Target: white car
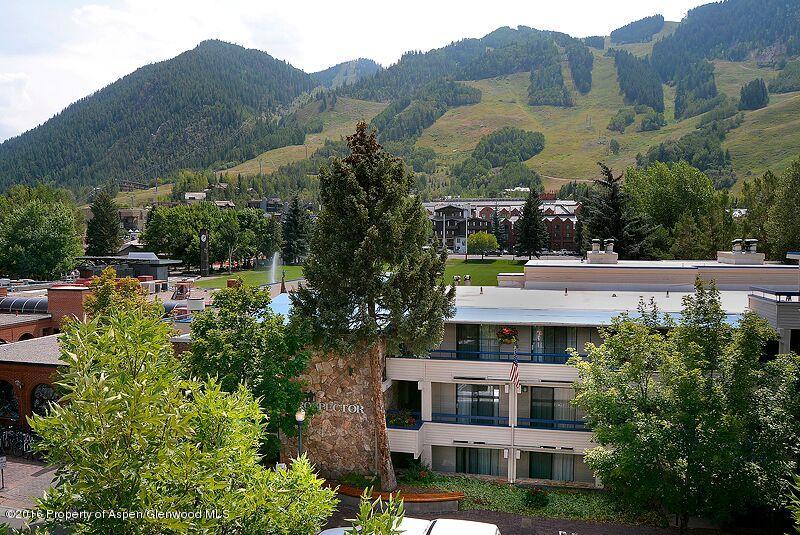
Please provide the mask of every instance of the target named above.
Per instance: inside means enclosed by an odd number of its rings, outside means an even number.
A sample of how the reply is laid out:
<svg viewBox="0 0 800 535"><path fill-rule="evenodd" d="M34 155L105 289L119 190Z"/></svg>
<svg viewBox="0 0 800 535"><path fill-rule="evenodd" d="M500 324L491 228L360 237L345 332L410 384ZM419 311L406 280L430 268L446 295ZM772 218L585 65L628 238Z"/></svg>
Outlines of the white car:
<svg viewBox="0 0 800 535"><path fill-rule="evenodd" d="M398 528L403 535L500 535L500 532L496 525L470 521L447 519L437 519L432 521L409 518L404 518ZM339 527L323 531L318 535L345 535L350 528Z"/></svg>

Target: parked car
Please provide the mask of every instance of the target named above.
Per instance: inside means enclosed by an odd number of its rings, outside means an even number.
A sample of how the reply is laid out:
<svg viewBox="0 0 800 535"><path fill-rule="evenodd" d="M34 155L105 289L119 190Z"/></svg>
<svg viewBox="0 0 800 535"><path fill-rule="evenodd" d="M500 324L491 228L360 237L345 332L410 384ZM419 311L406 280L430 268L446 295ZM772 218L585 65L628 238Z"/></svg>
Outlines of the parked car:
<svg viewBox="0 0 800 535"><path fill-rule="evenodd" d="M398 527L398 528L403 535L500 535L500 532L496 525L478 522L448 519L438 519L431 521L405 517ZM318 535L345 535L350 528L342 527L324 530Z"/></svg>

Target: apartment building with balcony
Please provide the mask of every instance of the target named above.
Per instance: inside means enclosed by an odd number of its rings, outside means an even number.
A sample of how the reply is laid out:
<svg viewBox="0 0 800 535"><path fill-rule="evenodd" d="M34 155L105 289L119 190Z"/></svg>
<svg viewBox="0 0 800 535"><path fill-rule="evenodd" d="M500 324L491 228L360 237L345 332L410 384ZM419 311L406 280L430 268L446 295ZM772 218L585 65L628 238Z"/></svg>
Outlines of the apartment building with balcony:
<svg viewBox="0 0 800 535"><path fill-rule="evenodd" d="M585 486L600 485L584 462L584 452L593 447L591 430L586 427L582 412L572 405L577 370L566 364L571 348L583 354L587 343L602 343L600 329L622 313L637 314L638 303L654 301L661 311L678 318L684 297L693 293L696 278L716 282L728 323L735 324L747 309L766 316L782 337L774 352L797 351L800 344L800 271L797 266L764 263L754 244L735 243L733 251L721 253L717 261L619 261L610 241L604 248L597 242L585 260L531 260L521 274L500 274L498 287L458 286L455 316L447 320L443 342L428 354L387 357L385 390L390 448L399 463L414 457L436 470L558 485ZM505 343L498 333L503 328L516 332L516 344ZM513 360L518 361L519 389L509 379Z"/></svg>

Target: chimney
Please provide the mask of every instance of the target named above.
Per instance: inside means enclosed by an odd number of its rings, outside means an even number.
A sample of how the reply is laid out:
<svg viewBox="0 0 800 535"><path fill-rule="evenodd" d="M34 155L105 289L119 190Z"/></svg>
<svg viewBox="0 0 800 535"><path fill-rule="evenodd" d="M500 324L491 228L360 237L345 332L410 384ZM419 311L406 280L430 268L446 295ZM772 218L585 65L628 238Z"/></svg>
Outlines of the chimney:
<svg viewBox="0 0 800 535"><path fill-rule="evenodd" d="M61 325L65 317L73 317L81 321L85 320L84 301L86 297L90 292L90 289L84 286L61 286L49 288L47 292L48 302L48 312L56 324Z"/></svg>
<svg viewBox="0 0 800 535"><path fill-rule="evenodd" d="M586 259L588 264L617 264L618 260L618 253L614 252L614 246L615 240L612 238L608 238L602 242L605 247L601 248L601 239L592 239L592 250L587 252Z"/></svg>
<svg viewBox="0 0 800 535"><path fill-rule="evenodd" d="M763 265L765 258L764 253L758 253L757 250L758 239L736 239L732 241L732 251L717 251L717 261L723 264L746 265Z"/></svg>

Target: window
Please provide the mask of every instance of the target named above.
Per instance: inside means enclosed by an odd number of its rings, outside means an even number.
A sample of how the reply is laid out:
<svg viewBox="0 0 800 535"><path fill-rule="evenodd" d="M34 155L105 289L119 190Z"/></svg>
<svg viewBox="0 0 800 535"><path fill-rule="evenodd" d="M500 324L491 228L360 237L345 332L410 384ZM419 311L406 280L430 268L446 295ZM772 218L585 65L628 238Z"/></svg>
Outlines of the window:
<svg viewBox="0 0 800 535"><path fill-rule="evenodd" d="M585 418L585 412L571 404L575 392L570 388L530 387L530 419L529 426L535 428L555 429L564 430L584 430L583 424L575 424L566 422L582 422ZM532 421L534 420L546 420L544 421ZM524 421L519 425L525 425Z"/></svg>
<svg viewBox="0 0 800 535"><path fill-rule="evenodd" d="M473 416L477 418L458 418L457 423L479 425L499 425L500 401L500 386L493 385L456 384L456 413L460 416Z"/></svg>
<svg viewBox="0 0 800 535"><path fill-rule="evenodd" d="M500 451L495 449L473 448L466 448L458 447L456 450L456 471L460 473L500 476Z"/></svg>
<svg viewBox="0 0 800 535"><path fill-rule="evenodd" d="M457 358L466 359L477 358L480 350L480 325L472 324L457 324Z"/></svg>
<svg viewBox="0 0 800 535"><path fill-rule="evenodd" d="M571 482L582 482L589 483L594 482L594 477L591 471L584 463L582 456L570 454L564 454L541 452L531 452L529 455L529 477L535 479L542 479Z"/></svg>
<svg viewBox="0 0 800 535"><path fill-rule="evenodd" d="M544 356L538 362L558 363L562 363L564 354L565 356L568 348L577 348L577 327L532 327L532 339L531 352Z"/></svg>
<svg viewBox="0 0 800 535"><path fill-rule="evenodd" d="M6 381L0 380L0 418L10 419L15 421L19 420L19 402L14 392L13 386Z"/></svg>
<svg viewBox="0 0 800 535"><path fill-rule="evenodd" d="M35 414L42 415L46 414L48 408L51 403L55 403L59 400L54 389L50 384L43 383L36 386L32 393L32 412Z"/></svg>

